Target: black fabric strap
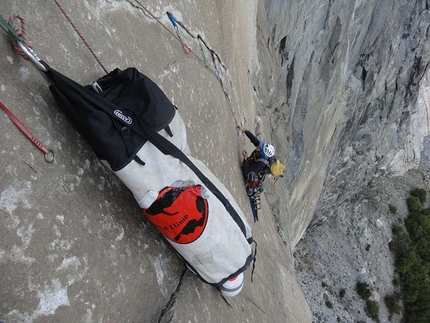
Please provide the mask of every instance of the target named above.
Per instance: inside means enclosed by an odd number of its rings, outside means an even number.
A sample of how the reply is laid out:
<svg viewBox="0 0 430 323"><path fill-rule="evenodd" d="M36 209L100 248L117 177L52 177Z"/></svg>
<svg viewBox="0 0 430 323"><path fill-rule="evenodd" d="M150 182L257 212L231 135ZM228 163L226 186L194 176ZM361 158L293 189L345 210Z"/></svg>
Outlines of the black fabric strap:
<svg viewBox="0 0 430 323"><path fill-rule="evenodd" d="M264 158L259 158L255 161L260 161L264 163L266 163L264 164L268 167L270 167L270 165L269 161Z"/></svg>
<svg viewBox="0 0 430 323"><path fill-rule="evenodd" d="M84 88L73 80L72 82L67 83L73 88L79 92L84 98L95 104L106 112L110 114L114 119L119 121L148 140L161 151L164 155L171 155L181 161L189 167L209 190L217 197L224 206L230 215L237 224L246 238L246 231L245 226L241 218L225 196L219 190L194 164L182 151L168 140L149 127L143 125L141 121L138 117L134 116L130 119L130 116L117 106L111 102L100 97L100 96L93 92ZM130 123L126 122L125 120L133 120ZM119 116L124 116L127 117L123 119ZM118 111L121 113L114 113Z"/></svg>
<svg viewBox="0 0 430 323"><path fill-rule="evenodd" d="M227 211L240 228L246 238L246 230L244 224L242 220L236 211L232 206L228 200L216 186L208 179L182 151L168 140L153 130L148 127L144 127L141 125L140 129L143 132L137 132L141 134L155 146L165 155L171 155L178 159L189 167L209 190L219 199L226 209Z"/></svg>

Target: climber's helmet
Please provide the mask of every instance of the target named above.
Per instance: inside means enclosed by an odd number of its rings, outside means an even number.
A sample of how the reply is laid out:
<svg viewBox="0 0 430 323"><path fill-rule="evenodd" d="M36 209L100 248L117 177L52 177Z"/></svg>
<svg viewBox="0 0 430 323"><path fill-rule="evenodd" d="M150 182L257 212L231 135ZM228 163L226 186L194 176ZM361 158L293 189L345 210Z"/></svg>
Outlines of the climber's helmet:
<svg viewBox="0 0 430 323"><path fill-rule="evenodd" d="M275 154L275 150L274 146L273 146L269 144L264 144L263 149L264 155L265 153L266 158L272 158Z"/></svg>

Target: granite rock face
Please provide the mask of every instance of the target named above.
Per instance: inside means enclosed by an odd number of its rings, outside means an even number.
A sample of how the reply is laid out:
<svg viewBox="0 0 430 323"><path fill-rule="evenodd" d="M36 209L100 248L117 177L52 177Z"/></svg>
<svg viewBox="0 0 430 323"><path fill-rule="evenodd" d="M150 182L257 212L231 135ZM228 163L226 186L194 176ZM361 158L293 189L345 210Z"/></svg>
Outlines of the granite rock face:
<svg viewBox="0 0 430 323"><path fill-rule="evenodd" d="M355 291L356 281L367 282L373 289L372 297L380 306L380 322L401 322L401 316L390 316L382 299L395 291L393 261L388 245L392 237L391 226L407 215L404 201L410 189L416 187L429 187L428 120L429 84L429 1L304 1L300 2L265 0L268 33L259 39L262 53L266 50L275 59L258 69L254 88L261 103L260 118L271 131L263 134L277 145L279 154L287 163L286 182L267 187L266 196L279 225L279 231L294 251L295 268L313 316L313 322L372 322L364 313L364 303ZM388 211L390 203L399 209L396 217ZM258 30L265 30L261 22ZM421 173L414 171L419 165ZM341 290L346 296L339 296Z"/></svg>
<svg viewBox="0 0 430 323"><path fill-rule="evenodd" d="M333 213L337 206L364 187L374 176L389 175L400 175L409 169L417 167L423 138L428 132L425 104L417 102L419 85L424 83L429 60L429 5L428 1L312 1L302 2L265 0L270 35L266 40L267 47L274 46L280 61L281 71L274 79L272 71L260 71L260 77L273 81L270 88L256 87L257 92L263 106L267 108L274 127L271 140L280 145L281 155L286 158L288 171L285 180L289 216L297 219L293 222L281 217L279 220L285 230L293 223L297 224L289 235L293 245L298 241L308 225L312 227L322 222ZM283 128L284 139L277 135L277 128Z"/></svg>
<svg viewBox="0 0 430 323"><path fill-rule="evenodd" d="M311 322L311 315L295 276L291 252L277 234L273 216L264 199L260 223L254 224L240 166L242 139L237 133L236 124L248 118L254 118L258 100L249 81L249 76L258 60L256 42L256 16L266 17L255 1L139 1L144 7L134 0L81 0L61 3L64 8L107 69L135 67L156 82L177 107L185 123L191 154L206 164L232 194L252 225L253 235L258 242L258 253L253 283L250 270L245 271L245 286L241 293L226 303L215 288L201 281L191 273L170 245L145 218L130 192L99 160L57 106L48 88L49 83L35 66L18 55L6 38L6 34L0 29L0 99L24 124L43 145L56 152L53 164L46 163L41 152L19 131L4 113L0 113L0 226L0 322ZM103 76L104 72L53 1L37 0L0 0L0 14L5 18L13 14L21 14L26 19L28 39L39 56L53 68L84 85ZM186 54L165 11L173 13L180 25L179 30L182 38L194 51ZM216 70L210 54L214 53Z"/></svg>
<svg viewBox="0 0 430 323"><path fill-rule="evenodd" d="M292 250L308 227L319 223L331 215L334 209L376 175L401 173L418 162L422 134L413 130L422 122L422 105L415 103L428 64L428 2L424 1L303 1L299 3L284 1L147 1L143 4L153 17L134 0L80 1L64 3L68 12L108 69L136 67L154 80L177 106L186 124L191 153L206 164L229 190L252 221L248 198L244 191L240 163L242 149L253 149L234 128L238 122L275 145L288 170L285 180L268 180L259 223L252 224L254 236L259 243L254 283L247 270L244 291L230 301L231 309L212 287L199 281L186 267L160 235L143 217L133 198L121 182L103 166L59 110L47 88L47 81L33 65L18 56L7 41L4 32L0 33L0 98L25 124L42 143L56 151L55 163L47 165L39 153L5 116L0 117L0 164L2 171L0 206L1 224L0 267L1 271L0 320L8 322L285 322L310 322L312 317L294 273ZM7 0L0 3L0 12L3 16L18 13L26 18L29 39L42 59L77 82L86 84L102 76L103 72L54 3L40 0ZM178 19L183 40L193 48L195 56L184 53L165 11L173 12ZM216 54L217 70L211 63L211 52ZM196 36L204 38L207 48Z"/></svg>

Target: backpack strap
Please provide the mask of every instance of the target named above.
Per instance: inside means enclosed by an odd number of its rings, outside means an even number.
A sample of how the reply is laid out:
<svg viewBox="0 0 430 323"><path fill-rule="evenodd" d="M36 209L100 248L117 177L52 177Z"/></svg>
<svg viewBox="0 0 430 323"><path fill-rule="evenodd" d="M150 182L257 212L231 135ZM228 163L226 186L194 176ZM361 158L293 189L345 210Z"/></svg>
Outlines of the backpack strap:
<svg viewBox="0 0 430 323"><path fill-rule="evenodd" d="M269 161L264 158L260 157L262 158L258 158L256 161L264 162L267 167L270 167L270 165Z"/></svg>
<svg viewBox="0 0 430 323"><path fill-rule="evenodd" d="M224 206L230 215L237 224L246 238L246 231L245 226L242 220L239 215L233 207L228 200L222 193L195 165L182 151L168 140L153 130L148 127L143 127L139 119L140 129L135 130L140 133L155 146L165 155L171 155L178 159L189 167L202 182L220 201Z"/></svg>

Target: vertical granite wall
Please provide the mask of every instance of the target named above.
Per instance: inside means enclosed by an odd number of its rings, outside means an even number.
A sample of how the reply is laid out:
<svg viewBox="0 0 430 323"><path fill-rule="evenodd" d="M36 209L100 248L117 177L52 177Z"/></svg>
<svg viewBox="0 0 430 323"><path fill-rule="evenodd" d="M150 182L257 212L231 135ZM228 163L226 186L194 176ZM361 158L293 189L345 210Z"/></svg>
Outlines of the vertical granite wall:
<svg viewBox="0 0 430 323"><path fill-rule="evenodd" d="M272 91L278 99L265 100L265 89L259 88L262 106L269 109L274 127L272 139L279 143L286 160L288 172L285 181L287 217L280 217L280 224L288 231L287 226L295 228L290 234L293 245L298 241L308 225L316 225L332 214L336 207L364 187L373 177L383 175L399 175L418 165L423 138L427 133L425 104L416 104L419 87L428 67L429 58L429 1L344 1L340 0L306 1L289 1L265 0L269 34L266 45L274 47L274 53L279 61L278 83L274 81Z"/></svg>

